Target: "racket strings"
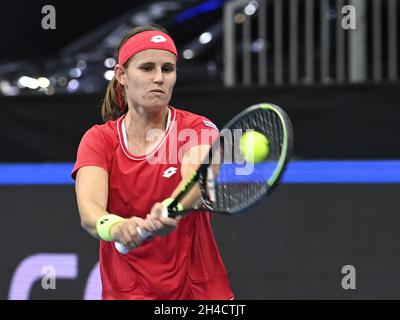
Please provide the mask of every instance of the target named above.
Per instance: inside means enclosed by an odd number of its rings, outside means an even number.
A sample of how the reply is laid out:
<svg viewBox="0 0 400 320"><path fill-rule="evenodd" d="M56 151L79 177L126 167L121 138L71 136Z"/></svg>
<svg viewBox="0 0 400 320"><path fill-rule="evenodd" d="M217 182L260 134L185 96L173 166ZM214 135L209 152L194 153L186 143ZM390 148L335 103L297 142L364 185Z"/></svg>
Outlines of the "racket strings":
<svg viewBox="0 0 400 320"><path fill-rule="evenodd" d="M224 154L233 153L228 157L223 157L218 174L215 178L213 189L215 198L212 205L215 210L227 211L231 212L238 211L242 208L247 207L249 203L253 203L264 194L268 191L269 186L266 182L274 173L277 168L282 152L284 133L282 122L278 115L272 110L259 109L250 113L232 125L229 129L233 132L236 130L241 130L243 135L247 130L255 130L260 132L266 136L269 142L269 153L265 160L256 164L249 164L244 161L240 147L240 140L232 134L233 139L225 139L221 146Z"/></svg>

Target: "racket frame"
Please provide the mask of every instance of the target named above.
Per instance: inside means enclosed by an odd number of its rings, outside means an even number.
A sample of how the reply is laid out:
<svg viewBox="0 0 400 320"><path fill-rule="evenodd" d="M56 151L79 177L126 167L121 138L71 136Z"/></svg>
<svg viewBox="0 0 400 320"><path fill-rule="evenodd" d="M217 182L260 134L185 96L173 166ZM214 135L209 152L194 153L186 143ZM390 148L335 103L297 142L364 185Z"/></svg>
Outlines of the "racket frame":
<svg viewBox="0 0 400 320"><path fill-rule="evenodd" d="M209 211L215 213L226 215L230 215L245 211L259 203L266 195L271 193L277 186L287 165L291 154L293 143L293 135L291 122L285 111L275 104L265 103L261 103L249 107L244 110L231 119L221 130L228 129L247 114L259 109L272 110L278 115L283 126L284 143L282 147L282 152L276 168L273 175L266 182L268 185L268 190L250 205L239 210L231 211L220 211L215 210L202 199L203 203L206 206L202 208L191 208L178 211L178 204L197 182L199 182L201 177L202 172L206 173L208 168L211 164L212 155L217 147L219 147L219 138L217 138L211 147L207 155L202 162L197 170L189 179L185 185L176 197L168 206L168 216L173 218L177 216L182 215L187 212L200 211ZM199 183L200 189L204 188L203 184Z"/></svg>

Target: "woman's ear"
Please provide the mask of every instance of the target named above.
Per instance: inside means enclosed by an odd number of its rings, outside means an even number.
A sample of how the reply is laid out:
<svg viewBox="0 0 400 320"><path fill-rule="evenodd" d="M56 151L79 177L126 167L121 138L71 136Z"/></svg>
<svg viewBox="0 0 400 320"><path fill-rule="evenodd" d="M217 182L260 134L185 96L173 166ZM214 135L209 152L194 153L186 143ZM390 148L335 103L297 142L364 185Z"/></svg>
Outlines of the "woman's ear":
<svg viewBox="0 0 400 320"><path fill-rule="evenodd" d="M119 64L117 64L114 69L114 71L115 77L120 84L124 86L125 85L127 85L126 71L125 67Z"/></svg>

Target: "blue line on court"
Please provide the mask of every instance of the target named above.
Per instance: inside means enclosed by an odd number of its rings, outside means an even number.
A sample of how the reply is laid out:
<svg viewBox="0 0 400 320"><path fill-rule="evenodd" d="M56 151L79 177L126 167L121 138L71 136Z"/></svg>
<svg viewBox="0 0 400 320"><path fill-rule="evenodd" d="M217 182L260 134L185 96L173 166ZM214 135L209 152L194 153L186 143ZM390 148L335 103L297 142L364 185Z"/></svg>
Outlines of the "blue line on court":
<svg viewBox="0 0 400 320"><path fill-rule="evenodd" d="M282 178L282 183L291 184L319 184L324 183L328 184L375 183L400 183L400 160L385 160L383 161L293 161L289 163L287 169ZM70 175L73 167L73 163L53 163L33 164L29 163L19 164L8 164L0 164L0 185L69 185L74 183ZM250 175L245 179L257 180L256 175Z"/></svg>
<svg viewBox="0 0 400 320"><path fill-rule="evenodd" d="M73 181L70 175L74 164L66 163L52 163L34 164L30 163L16 164L8 163L10 164L0 164L0 185L60 185L73 184Z"/></svg>
<svg viewBox="0 0 400 320"><path fill-rule="evenodd" d="M364 183L400 183L400 160L379 160L375 161L296 161L290 162L282 178L282 183L324 183L333 184L337 183L341 184Z"/></svg>

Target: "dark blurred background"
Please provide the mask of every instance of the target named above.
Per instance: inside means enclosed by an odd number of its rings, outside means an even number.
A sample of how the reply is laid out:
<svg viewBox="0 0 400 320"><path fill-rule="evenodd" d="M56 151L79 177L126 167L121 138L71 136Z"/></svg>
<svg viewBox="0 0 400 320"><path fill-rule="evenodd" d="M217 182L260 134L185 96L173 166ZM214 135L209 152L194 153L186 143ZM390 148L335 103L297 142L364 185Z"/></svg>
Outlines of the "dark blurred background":
<svg viewBox="0 0 400 320"><path fill-rule="evenodd" d="M113 74L115 48L126 31L137 25L158 24L164 26L175 40L179 51L178 78L171 104L208 117L221 127L234 114L255 103L268 102L277 104L286 110L293 123L295 138L293 161L287 172L287 180L279 190L247 216L231 220L215 217L213 226L237 299L400 299L400 269L398 224L400 168L399 55L399 3L395 0L240 0L122 1L107 4L84 1L15 1L0 2L0 140L3 146L0 156L0 214L8 227L0 235L3 257L0 263L0 299L98 299L97 243L80 228L72 181L69 175L81 137L93 124L102 123L100 109L105 89ZM357 273L357 289L345 291L341 285L344 265L353 265ZM57 290L45 290L41 285L43 266L54 266L57 273ZM55 29L43 29L42 20L48 12L42 13L42 8L50 4L55 10ZM305 166L299 178L292 179L298 164ZM247 235L243 240L241 233L244 228Z"/></svg>

